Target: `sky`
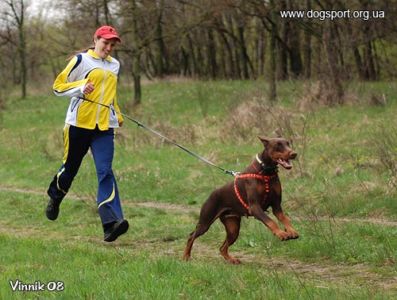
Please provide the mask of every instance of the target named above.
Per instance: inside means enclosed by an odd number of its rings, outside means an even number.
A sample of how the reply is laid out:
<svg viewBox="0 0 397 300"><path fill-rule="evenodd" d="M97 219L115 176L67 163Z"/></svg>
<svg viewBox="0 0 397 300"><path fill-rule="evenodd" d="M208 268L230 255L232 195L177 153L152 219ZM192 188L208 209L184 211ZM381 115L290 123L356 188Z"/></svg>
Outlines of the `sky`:
<svg viewBox="0 0 397 300"><path fill-rule="evenodd" d="M29 16L33 17L38 16L41 14L46 19L56 18L56 17L61 11L56 9L58 3L62 1L58 0L27 0L31 3L30 4L27 11L28 11Z"/></svg>

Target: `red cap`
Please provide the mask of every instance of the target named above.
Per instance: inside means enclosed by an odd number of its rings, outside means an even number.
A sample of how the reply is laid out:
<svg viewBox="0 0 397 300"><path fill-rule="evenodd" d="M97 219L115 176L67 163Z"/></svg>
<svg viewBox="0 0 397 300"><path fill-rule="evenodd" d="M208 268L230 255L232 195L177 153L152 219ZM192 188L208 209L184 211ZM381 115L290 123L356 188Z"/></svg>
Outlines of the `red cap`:
<svg viewBox="0 0 397 300"><path fill-rule="evenodd" d="M111 39L117 39L120 43L121 41L121 40L117 32L113 27L106 25L104 26L102 26L95 31L94 37L101 37L108 40Z"/></svg>

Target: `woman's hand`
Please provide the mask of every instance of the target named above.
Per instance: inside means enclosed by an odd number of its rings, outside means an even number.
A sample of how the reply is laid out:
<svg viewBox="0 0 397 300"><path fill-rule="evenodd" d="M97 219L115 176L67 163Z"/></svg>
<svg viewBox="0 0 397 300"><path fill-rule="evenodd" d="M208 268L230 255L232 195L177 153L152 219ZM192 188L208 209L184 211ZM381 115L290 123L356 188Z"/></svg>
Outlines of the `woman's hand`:
<svg viewBox="0 0 397 300"><path fill-rule="evenodd" d="M84 95L85 94L89 94L94 91L95 88L92 82L88 81L83 90Z"/></svg>

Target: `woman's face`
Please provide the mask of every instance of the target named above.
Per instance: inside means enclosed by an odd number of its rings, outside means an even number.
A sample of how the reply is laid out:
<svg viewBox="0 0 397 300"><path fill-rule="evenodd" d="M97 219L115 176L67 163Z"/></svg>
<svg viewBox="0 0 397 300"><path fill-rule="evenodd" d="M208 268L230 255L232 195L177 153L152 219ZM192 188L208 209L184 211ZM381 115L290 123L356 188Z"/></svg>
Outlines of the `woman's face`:
<svg viewBox="0 0 397 300"><path fill-rule="evenodd" d="M96 38L94 39L95 47L94 51L100 58L105 59L112 51L118 41L116 40L118 39L109 39L109 40L102 38Z"/></svg>

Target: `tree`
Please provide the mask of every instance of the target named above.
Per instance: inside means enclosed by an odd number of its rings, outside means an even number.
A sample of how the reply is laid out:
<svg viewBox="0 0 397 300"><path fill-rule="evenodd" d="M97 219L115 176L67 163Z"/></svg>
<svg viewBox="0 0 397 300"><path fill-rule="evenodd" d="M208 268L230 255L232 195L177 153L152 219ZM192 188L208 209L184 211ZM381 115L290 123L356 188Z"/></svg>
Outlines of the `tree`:
<svg viewBox="0 0 397 300"><path fill-rule="evenodd" d="M270 0L270 6L271 10L270 15L271 13L270 19L271 23L270 42L270 61L268 71L269 69L269 99L271 102L275 102L277 97L276 82L275 69L276 71L276 43L277 27L274 8L275 8L274 1L275 0Z"/></svg>
<svg viewBox="0 0 397 300"><path fill-rule="evenodd" d="M142 95L141 88L141 84L140 80L141 78L140 57L140 42L138 30L138 24L137 26L138 19L139 9L137 5L136 0L131 0L131 5L132 15L131 26L133 47L132 56L133 63L132 68L132 73L134 81L134 93L133 104L136 105L140 103Z"/></svg>
<svg viewBox="0 0 397 300"><path fill-rule="evenodd" d="M246 79L265 78L269 84L269 99L276 99L277 93L276 80L285 80L303 77L312 80L319 80L326 89L333 92L334 96L327 97L327 104L341 103L344 93L345 82L350 79L375 80L397 76L394 66L393 50L396 38L397 0L354 0L350 1L310 0L293 1L289 0L272 1L254 0L65 0L55 6L61 13L52 15L55 21L29 18L28 0L2 0L0 4L1 19L0 36L0 50L2 83L19 84L24 98L28 80L45 76L55 76L64 65L65 59L78 50L88 47L94 31L99 25L110 24L117 28L123 41L116 49L114 55L121 63L120 79L133 78L135 93L131 102L140 103L142 95L140 83L142 76L162 78L169 75L178 75L209 79ZM311 18L281 17L281 11L386 11L384 18L364 20L359 18L334 19L330 21Z"/></svg>
<svg viewBox="0 0 397 300"><path fill-rule="evenodd" d="M24 27L26 9L27 5L25 0L6 0L5 3L8 9L4 12L6 22L12 27L16 28L18 33L17 52L19 56L20 70L19 74L20 79L21 91L21 97L26 99L27 74L26 55L27 51L26 48L25 25Z"/></svg>

